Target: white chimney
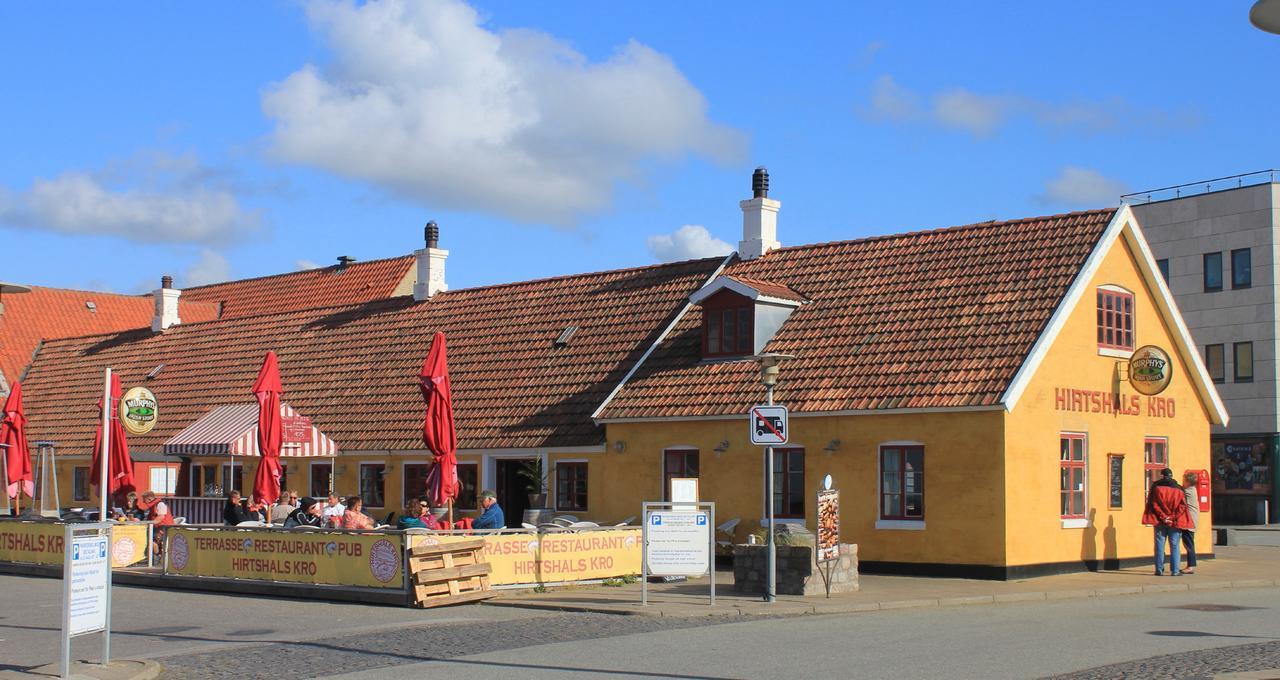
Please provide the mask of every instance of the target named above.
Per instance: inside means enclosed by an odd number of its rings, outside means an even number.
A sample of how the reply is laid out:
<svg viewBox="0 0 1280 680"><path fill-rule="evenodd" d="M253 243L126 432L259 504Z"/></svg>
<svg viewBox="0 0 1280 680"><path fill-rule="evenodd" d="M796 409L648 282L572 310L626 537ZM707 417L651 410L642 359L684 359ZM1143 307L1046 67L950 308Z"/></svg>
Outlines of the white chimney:
<svg viewBox="0 0 1280 680"><path fill-rule="evenodd" d="M155 311L151 325L153 332L161 332L174 325L182 324L179 315L179 298L181 294L181 290L173 288L172 277L165 274L161 281L161 287L153 292L154 306Z"/></svg>
<svg viewBox="0 0 1280 680"><path fill-rule="evenodd" d="M437 293L448 290L445 280L445 261L448 257L449 251L437 248L439 237L439 227L435 221L429 221L426 225L424 231L426 247L415 251L417 267L417 281L413 287L414 300L423 301L432 297Z"/></svg>
<svg viewBox="0 0 1280 680"><path fill-rule="evenodd" d="M767 197L769 182L767 169L763 166L755 169L752 179L753 198L739 202L743 213L743 240L739 243L738 254L742 260L753 260L781 246L777 238L777 214L782 203Z"/></svg>

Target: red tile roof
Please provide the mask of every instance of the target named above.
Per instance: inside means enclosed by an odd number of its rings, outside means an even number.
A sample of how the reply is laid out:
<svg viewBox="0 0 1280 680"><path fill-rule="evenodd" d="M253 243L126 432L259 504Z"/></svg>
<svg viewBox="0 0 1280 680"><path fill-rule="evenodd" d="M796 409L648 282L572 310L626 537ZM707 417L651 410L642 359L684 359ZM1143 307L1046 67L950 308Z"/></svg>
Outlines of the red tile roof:
<svg viewBox="0 0 1280 680"><path fill-rule="evenodd" d="M29 293L5 294L1 300L5 308L0 315L0 372L10 384L19 379L41 340L72 337L150 327L154 313L154 303L151 295L135 296L32 286ZM180 301L179 314L184 323L212 320L217 316L217 305Z"/></svg>
<svg viewBox="0 0 1280 680"><path fill-rule="evenodd" d="M222 318L273 314L287 311L356 304L411 292L408 287L397 291L409 276L415 273L416 258L412 255L364 262L354 262L343 267L333 266L214 284L184 289L182 299L222 304Z"/></svg>
<svg viewBox="0 0 1280 680"><path fill-rule="evenodd" d="M778 249L757 260L731 263L723 274L787 285L813 302L795 310L764 350L797 356L783 363L776 398L798 412L996 405L1113 217L1114 209L965 226L852 241ZM599 415L599 419L662 418L741 414L764 398L755 362L747 360L710 362L701 360L701 310L694 306Z"/></svg>
<svg viewBox="0 0 1280 680"><path fill-rule="evenodd" d="M726 275L726 278L732 279L749 287L766 296L799 302L805 302L806 298L785 285L761 280L739 275Z"/></svg>
<svg viewBox="0 0 1280 680"><path fill-rule="evenodd" d="M141 331L46 342L24 383L30 438L58 440L61 453L84 453L92 442L103 368L113 366L126 386L145 384L158 396L159 423L151 435L129 438L133 450L151 451L216 406L252 402L249 391L266 350L278 352L286 400L347 451L421 449L422 399L416 378L435 330L447 333L456 418L461 448L490 448L597 445L604 433L589 417L721 263L718 258L440 293L425 303L401 296L339 307L180 325L160 335ZM579 327L563 347L554 344L568 325ZM165 366L152 381L143 377L161 363Z"/></svg>

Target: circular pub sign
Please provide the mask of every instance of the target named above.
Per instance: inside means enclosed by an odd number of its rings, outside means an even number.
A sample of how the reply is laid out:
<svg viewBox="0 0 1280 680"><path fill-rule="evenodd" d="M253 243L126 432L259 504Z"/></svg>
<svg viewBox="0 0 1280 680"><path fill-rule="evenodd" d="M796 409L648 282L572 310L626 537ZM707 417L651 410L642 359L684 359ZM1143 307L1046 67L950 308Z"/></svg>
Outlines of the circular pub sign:
<svg viewBox="0 0 1280 680"><path fill-rule="evenodd" d="M1151 345L1138 348L1129 359L1129 383L1138 392L1144 395L1156 395L1165 390L1171 382L1172 374L1172 363L1168 354L1161 348Z"/></svg>
<svg viewBox="0 0 1280 680"><path fill-rule="evenodd" d="M136 387L127 391L120 401L119 414L120 419L128 433L136 435L147 434L155 427L158 409L156 397L149 389L141 387Z"/></svg>

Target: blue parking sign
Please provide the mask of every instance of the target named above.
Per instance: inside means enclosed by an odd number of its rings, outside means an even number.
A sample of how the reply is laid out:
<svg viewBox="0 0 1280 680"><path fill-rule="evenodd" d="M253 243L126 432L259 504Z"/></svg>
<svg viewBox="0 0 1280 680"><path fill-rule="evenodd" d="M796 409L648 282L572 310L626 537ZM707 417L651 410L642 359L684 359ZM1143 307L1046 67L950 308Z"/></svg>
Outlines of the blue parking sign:
<svg viewBox="0 0 1280 680"><path fill-rule="evenodd" d="M696 519L696 524L700 526L706 526L708 517L704 514L699 514Z"/></svg>
<svg viewBox="0 0 1280 680"><path fill-rule="evenodd" d="M656 513L651 515L651 524L657 526L662 524L662 516Z"/></svg>

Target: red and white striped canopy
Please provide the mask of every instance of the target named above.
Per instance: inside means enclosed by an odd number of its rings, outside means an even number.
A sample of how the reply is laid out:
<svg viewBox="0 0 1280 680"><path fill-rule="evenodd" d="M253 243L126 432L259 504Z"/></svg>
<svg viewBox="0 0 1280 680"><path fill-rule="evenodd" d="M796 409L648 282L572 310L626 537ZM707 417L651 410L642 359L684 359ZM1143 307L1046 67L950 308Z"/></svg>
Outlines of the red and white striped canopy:
<svg viewBox="0 0 1280 680"><path fill-rule="evenodd" d="M259 406L255 403L216 407L166 442L163 447L166 455L213 455L260 456L256 435ZM288 404L281 404L281 415L284 421L285 440L281 452L281 457L312 457L337 455L336 443L312 424Z"/></svg>

